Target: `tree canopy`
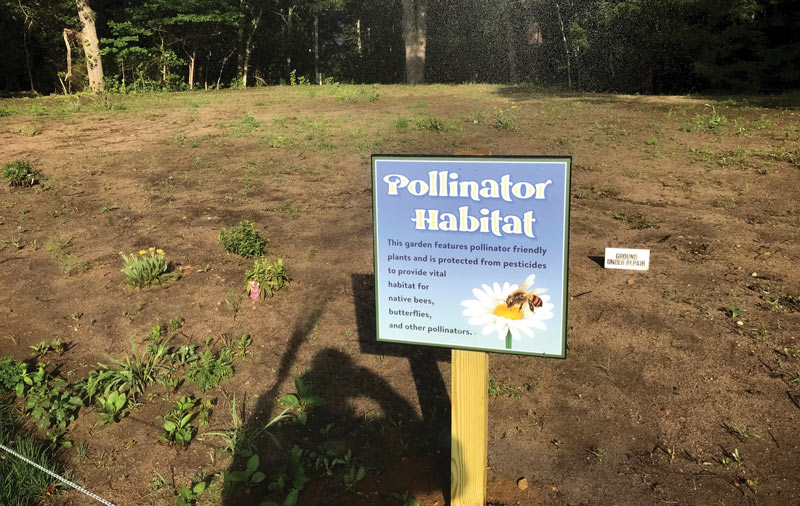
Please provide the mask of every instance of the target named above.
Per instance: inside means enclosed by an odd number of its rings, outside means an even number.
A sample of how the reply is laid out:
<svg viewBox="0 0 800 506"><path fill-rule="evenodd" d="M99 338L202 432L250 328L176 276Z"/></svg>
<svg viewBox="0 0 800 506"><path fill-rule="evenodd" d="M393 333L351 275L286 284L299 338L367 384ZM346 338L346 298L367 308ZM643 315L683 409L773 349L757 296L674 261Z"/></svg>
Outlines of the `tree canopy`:
<svg viewBox="0 0 800 506"><path fill-rule="evenodd" d="M705 90L772 92L800 86L800 2L789 0L427 0L423 9L425 30L416 33L417 54L421 35L423 68L412 69L427 82L526 82L585 90L651 93L678 93ZM408 36L404 36L404 7L412 0L92 0L107 90L130 91L273 84L291 81L315 82L327 78L342 82L397 83L407 79ZM0 90L48 93L66 91L67 51L61 32L81 29L75 0L0 0ZM74 63L71 92L88 85L85 69ZM83 49L73 43L72 58L84 61Z"/></svg>

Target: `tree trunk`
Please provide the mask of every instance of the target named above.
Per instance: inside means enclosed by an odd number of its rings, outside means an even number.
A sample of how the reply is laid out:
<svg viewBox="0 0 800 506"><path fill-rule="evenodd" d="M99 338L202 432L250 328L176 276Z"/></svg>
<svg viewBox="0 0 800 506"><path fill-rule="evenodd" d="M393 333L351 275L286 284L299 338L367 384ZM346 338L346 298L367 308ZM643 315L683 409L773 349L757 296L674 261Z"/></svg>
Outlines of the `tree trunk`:
<svg viewBox="0 0 800 506"><path fill-rule="evenodd" d="M71 93L72 65L71 50L71 46L69 40L69 36L74 36L77 32L65 28L62 33L66 48L66 56L67 68L66 73L62 82L62 86L65 94Z"/></svg>
<svg viewBox="0 0 800 506"><path fill-rule="evenodd" d="M361 23L360 19L356 20L357 42L357 51L360 58L362 55L362 48L361 27Z"/></svg>
<svg viewBox="0 0 800 506"><path fill-rule="evenodd" d="M403 34L405 49L405 74L407 84L420 84L425 82L425 67L427 20L427 0L402 0L402 14Z"/></svg>
<svg viewBox="0 0 800 506"><path fill-rule="evenodd" d="M189 68L188 77L190 90L193 90L194 84L194 76L196 56L196 50L193 50L189 58Z"/></svg>
<svg viewBox="0 0 800 506"><path fill-rule="evenodd" d="M244 49L244 55L241 75L242 83L242 87L246 89L248 82L249 64L253 46L253 38L258 28L263 15L263 7L260 7L257 16L254 17L251 22L251 30L247 38Z"/></svg>
<svg viewBox="0 0 800 506"><path fill-rule="evenodd" d="M104 83L102 63L99 45L99 41L96 30L95 21L95 14L92 10L88 0L76 0L76 4L80 21L82 25L81 35L86 58L87 70L90 85L92 92L97 93L104 91Z"/></svg>
<svg viewBox="0 0 800 506"><path fill-rule="evenodd" d="M570 91L572 88L572 82L571 69L570 54L566 37L565 33L564 24L561 15L559 5L557 0L555 0L555 4L557 12L561 30L562 38L565 50L567 68L568 78L568 84Z"/></svg>
<svg viewBox="0 0 800 506"><path fill-rule="evenodd" d="M519 78L517 68L517 59L516 46L517 40L515 27L516 25L512 15L512 0L506 0L504 3L504 22L506 29L506 37L509 72L509 82L514 83L519 82Z"/></svg>

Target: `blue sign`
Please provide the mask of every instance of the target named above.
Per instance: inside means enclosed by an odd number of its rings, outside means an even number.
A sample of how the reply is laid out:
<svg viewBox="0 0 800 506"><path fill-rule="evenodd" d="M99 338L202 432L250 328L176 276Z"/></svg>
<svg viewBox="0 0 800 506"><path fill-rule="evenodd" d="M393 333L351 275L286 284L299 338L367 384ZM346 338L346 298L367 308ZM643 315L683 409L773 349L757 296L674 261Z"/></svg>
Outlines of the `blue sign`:
<svg viewBox="0 0 800 506"><path fill-rule="evenodd" d="M556 357L565 357L570 157L452 157L373 155L372 159L377 336L382 341Z"/></svg>

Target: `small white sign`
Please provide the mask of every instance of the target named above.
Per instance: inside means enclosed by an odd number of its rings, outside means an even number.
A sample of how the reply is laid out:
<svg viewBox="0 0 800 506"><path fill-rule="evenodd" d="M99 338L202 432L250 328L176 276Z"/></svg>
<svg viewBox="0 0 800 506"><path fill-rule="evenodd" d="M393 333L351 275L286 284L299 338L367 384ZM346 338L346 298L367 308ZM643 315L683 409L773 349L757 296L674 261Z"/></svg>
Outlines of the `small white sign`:
<svg viewBox="0 0 800 506"><path fill-rule="evenodd" d="M605 248L605 268L616 269L641 270L649 270L649 264L650 250L644 249L612 248Z"/></svg>

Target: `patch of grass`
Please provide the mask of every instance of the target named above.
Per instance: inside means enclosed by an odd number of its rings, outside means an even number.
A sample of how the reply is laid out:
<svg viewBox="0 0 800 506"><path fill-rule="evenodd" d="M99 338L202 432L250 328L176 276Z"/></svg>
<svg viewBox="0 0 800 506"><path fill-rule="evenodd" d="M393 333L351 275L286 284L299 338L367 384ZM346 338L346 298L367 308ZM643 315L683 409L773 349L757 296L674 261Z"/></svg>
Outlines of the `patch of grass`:
<svg viewBox="0 0 800 506"><path fill-rule="evenodd" d="M729 195L719 194L712 202L712 206L718 208L722 208L726 210L732 210L736 209L737 205L736 199L734 195Z"/></svg>
<svg viewBox="0 0 800 506"><path fill-rule="evenodd" d="M248 113L245 113L239 120L228 123L220 123L220 128L222 128L224 133L223 135L227 135L229 127L232 130L234 137L245 137L261 126L262 121L258 120Z"/></svg>
<svg viewBox="0 0 800 506"><path fill-rule="evenodd" d="M62 272L68 276L76 273L83 269L84 265L77 254L65 251L72 239L65 239L57 233L52 236L50 243L47 245L47 250L51 252L52 258L57 261Z"/></svg>
<svg viewBox="0 0 800 506"><path fill-rule="evenodd" d="M40 178L40 173L31 166L28 162L21 160L16 160L5 164L2 173L3 177L6 178L11 186L26 186L31 187L38 183Z"/></svg>
<svg viewBox="0 0 800 506"><path fill-rule="evenodd" d="M238 227L231 227L220 231L218 237L220 243L224 246L227 251L245 258L253 258L263 256L266 245L269 243L269 239L263 237L255 227L253 223L245 219L239 223Z"/></svg>
<svg viewBox="0 0 800 506"><path fill-rule="evenodd" d="M336 100L344 103L353 104L357 103L364 99L373 102L379 100L378 85L367 86L367 85L354 86L340 85L338 84L333 87L335 87L335 96Z"/></svg>
<svg viewBox="0 0 800 506"><path fill-rule="evenodd" d="M282 214L287 214L293 218L297 218L301 215L299 209L296 204L295 205L291 199L285 199L280 205L267 209L271 212Z"/></svg>
<svg viewBox="0 0 800 506"><path fill-rule="evenodd" d="M621 221L629 225L630 228L639 230L642 229L657 228L659 223L663 220L659 218L650 218L639 213L633 213L629 214L621 212L612 212L612 217L616 220Z"/></svg>
<svg viewBox="0 0 800 506"><path fill-rule="evenodd" d="M424 117L413 118L412 127L415 130L422 130L438 132L443 132L458 131L461 129L458 124L446 122L434 117L428 116L422 116Z"/></svg>
<svg viewBox="0 0 800 506"><path fill-rule="evenodd" d="M130 255L126 255L122 252L118 253L123 257L124 266L121 271L125 276L124 283L140 288L146 286L156 283L161 284L179 277L176 273L169 273L170 267L167 261L163 250L150 247L149 250L140 250L138 255L134 253Z"/></svg>
<svg viewBox="0 0 800 506"><path fill-rule="evenodd" d="M0 504L19 506L31 506L37 504L42 504L53 487L54 481L50 476L17 458L1 451L0 466ZM14 415L10 402L4 400L0 402L0 443L11 448L18 453L45 468L62 475L70 476L63 465L56 460L52 445L40 441L29 435L24 431L20 422Z"/></svg>
<svg viewBox="0 0 800 506"><path fill-rule="evenodd" d="M404 132L408 130L409 126L409 120L404 117L396 117L390 122L390 126L395 130L399 132Z"/></svg>
<svg viewBox="0 0 800 506"><path fill-rule="evenodd" d="M706 114L696 114L693 120L684 124L683 129L684 131L694 133L694 132L703 131L713 133L720 136L723 132L723 127L728 124L728 120L725 116L718 113L717 112L714 106L707 104L704 106L711 110Z"/></svg>
<svg viewBox="0 0 800 506"><path fill-rule="evenodd" d="M290 279L290 275L284 266L282 259L278 259L274 262L271 262L265 258L255 260L253 267L245 272L245 281L258 283L259 289L259 296L262 298L273 296L276 292L283 288Z"/></svg>
<svg viewBox="0 0 800 506"><path fill-rule="evenodd" d="M496 381L493 377L489 377L488 392L490 397L505 396L514 399L520 399L525 390L523 387L509 386Z"/></svg>

